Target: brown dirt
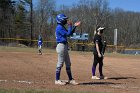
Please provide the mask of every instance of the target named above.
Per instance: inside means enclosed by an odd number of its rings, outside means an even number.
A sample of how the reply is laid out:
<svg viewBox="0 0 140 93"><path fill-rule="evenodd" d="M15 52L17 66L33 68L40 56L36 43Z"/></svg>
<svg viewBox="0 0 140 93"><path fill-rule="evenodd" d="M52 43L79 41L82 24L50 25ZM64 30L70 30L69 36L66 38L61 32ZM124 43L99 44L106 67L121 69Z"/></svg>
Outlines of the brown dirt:
<svg viewBox="0 0 140 93"><path fill-rule="evenodd" d="M8 89L12 88L23 89L48 89L52 90L53 89L71 91L87 91L115 93L140 93L140 57L138 56L122 56L124 57L119 56L115 57L116 56L106 56L104 60L104 75L108 77L110 79L104 80L91 80L91 74L92 60L93 58L92 53L72 52L70 52L70 55L72 63L72 69L73 77L74 77L76 81L80 83L80 85L75 86L71 85L59 86L54 84L55 76L55 71L57 59L57 55L55 51L51 52L46 52L42 54L44 55L39 55L35 53L27 52L2 52L4 51L0 52L0 88L4 88ZM62 80L66 80L68 79L66 74L65 67L65 65L62 70L61 77ZM97 69L97 71L96 70L98 76L99 74Z"/></svg>

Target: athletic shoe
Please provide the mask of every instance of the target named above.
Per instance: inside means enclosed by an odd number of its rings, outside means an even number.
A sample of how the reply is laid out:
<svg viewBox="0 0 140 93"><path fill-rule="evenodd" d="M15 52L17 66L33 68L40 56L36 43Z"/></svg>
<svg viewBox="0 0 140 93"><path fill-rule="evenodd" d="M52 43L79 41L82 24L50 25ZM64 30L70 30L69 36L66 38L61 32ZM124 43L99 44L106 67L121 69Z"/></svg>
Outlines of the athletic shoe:
<svg viewBox="0 0 140 93"><path fill-rule="evenodd" d="M99 80L100 78L96 76L92 76L91 80L92 79L96 79Z"/></svg>
<svg viewBox="0 0 140 93"><path fill-rule="evenodd" d="M104 76L100 76L100 79L108 79L108 78Z"/></svg>
<svg viewBox="0 0 140 93"><path fill-rule="evenodd" d="M76 85L80 84L78 83L73 79L71 80L69 80L69 84Z"/></svg>
<svg viewBox="0 0 140 93"><path fill-rule="evenodd" d="M62 80L55 80L55 84L58 85L66 85L66 83L61 81Z"/></svg>
<svg viewBox="0 0 140 93"><path fill-rule="evenodd" d="M39 52L38 55L42 55L42 52Z"/></svg>

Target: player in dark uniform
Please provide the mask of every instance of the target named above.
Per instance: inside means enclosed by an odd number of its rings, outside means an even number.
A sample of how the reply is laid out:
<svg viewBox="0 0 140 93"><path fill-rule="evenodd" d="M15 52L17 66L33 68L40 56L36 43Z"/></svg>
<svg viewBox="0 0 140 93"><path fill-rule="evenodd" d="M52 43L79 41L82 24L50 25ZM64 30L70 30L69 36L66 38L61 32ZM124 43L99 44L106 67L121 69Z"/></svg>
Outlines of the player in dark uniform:
<svg viewBox="0 0 140 93"><path fill-rule="evenodd" d="M103 65L103 61L104 53L103 48L102 35L105 28L103 27L97 27L95 36L94 37L93 41L95 45L93 49L94 59L93 65L92 68L92 79L106 79L108 78L104 76L102 70ZM99 62L99 69L100 77L97 77L95 73L96 71L96 67Z"/></svg>

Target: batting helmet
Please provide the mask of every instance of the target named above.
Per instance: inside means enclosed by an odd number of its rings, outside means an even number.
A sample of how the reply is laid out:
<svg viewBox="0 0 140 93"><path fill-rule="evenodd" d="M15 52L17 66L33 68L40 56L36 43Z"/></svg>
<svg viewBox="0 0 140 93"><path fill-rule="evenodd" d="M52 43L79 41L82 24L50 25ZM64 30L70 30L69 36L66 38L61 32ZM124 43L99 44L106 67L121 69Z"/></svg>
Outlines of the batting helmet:
<svg viewBox="0 0 140 93"><path fill-rule="evenodd" d="M64 24L66 24L67 20L65 20L69 18L63 14L58 14L56 18L57 23Z"/></svg>

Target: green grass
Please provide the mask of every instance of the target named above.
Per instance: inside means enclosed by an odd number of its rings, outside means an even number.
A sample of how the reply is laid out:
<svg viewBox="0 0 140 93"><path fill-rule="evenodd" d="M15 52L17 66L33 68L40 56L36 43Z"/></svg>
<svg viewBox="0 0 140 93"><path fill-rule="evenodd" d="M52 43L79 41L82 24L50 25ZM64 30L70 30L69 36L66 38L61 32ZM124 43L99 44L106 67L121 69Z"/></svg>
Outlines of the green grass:
<svg viewBox="0 0 140 93"><path fill-rule="evenodd" d="M105 56L112 57L140 57L140 55L129 54L125 54L115 53L105 53Z"/></svg>
<svg viewBox="0 0 140 93"><path fill-rule="evenodd" d="M24 52L30 51L28 52L33 52L38 49L36 48L27 48L15 47L10 47L4 46L0 46L0 51L7 52L23 52L26 51Z"/></svg>
<svg viewBox="0 0 140 93"><path fill-rule="evenodd" d="M37 47L35 48L25 47L27 48L19 47L14 47L0 46L0 51L5 52L29 52L34 53L38 52L38 48ZM112 57L140 57L140 55L127 54L113 53L105 53L105 56ZM92 52L88 52L74 51L69 51L70 54L74 54L87 55L91 56L94 54ZM43 48L42 52L43 51L45 53L56 53L56 50L55 49Z"/></svg>
<svg viewBox="0 0 140 93"><path fill-rule="evenodd" d="M125 54L115 53L105 53L105 57L140 57L140 55L129 54ZM93 52L84 52L78 51L74 51L74 53L77 53L81 55L87 55L92 56L93 54Z"/></svg>
<svg viewBox="0 0 140 93"><path fill-rule="evenodd" d="M67 91L65 90L65 91L62 91L62 90L34 90L34 89L25 89L23 90L24 89L20 90L20 89L0 89L0 93L101 93L101 92L89 92L87 91L87 92L84 92L82 91L80 92L80 91L77 91L77 92L76 91ZM103 92L102 93L103 93Z"/></svg>
<svg viewBox="0 0 140 93"><path fill-rule="evenodd" d="M29 52L33 53L38 52L38 48L37 47L35 48L25 47L27 48L19 47L12 47L4 46L0 46L0 51L3 52ZM45 52L48 53L49 52L54 53L55 52L56 53L55 49L42 48L42 50L45 54Z"/></svg>

